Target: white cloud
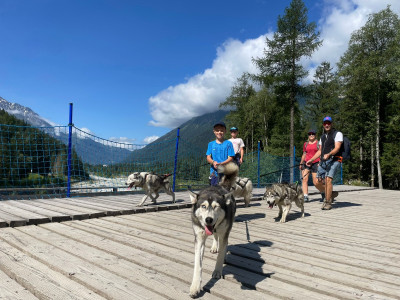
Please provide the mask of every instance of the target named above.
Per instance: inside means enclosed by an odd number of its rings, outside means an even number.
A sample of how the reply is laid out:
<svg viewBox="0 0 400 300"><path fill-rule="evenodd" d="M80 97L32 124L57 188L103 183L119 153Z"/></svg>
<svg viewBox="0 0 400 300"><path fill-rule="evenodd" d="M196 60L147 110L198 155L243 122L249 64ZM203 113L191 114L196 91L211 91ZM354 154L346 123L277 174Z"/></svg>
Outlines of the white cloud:
<svg viewBox="0 0 400 300"><path fill-rule="evenodd" d="M158 139L160 137L158 136L148 136L150 137L146 137L144 140L145 143L148 144Z"/></svg>
<svg viewBox="0 0 400 300"><path fill-rule="evenodd" d="M250 39L243 42L232 39L227 41L217 49L217 55L211 68L190 78L184 83L175 86L171 86L149 99L150 110L153 119L150 125L174 128L193 117L217 110L219 105L230 93L236 79L246 72L257 73L251 58L263 56L263 50L266 46L265 39L267 34L254 39ZM329 61L333 68L346 50L352 32L362 27L368 19L368 15L384 9L389 4L395 13L400 14L400 0L325 0L324 14L319 21L318 26L323 44L313 55L310 59L302 61L303 65L311 71L307 80L312 80L315 68L323 61ZM268 37L271 38L272 34L268 32Z"/></svg>
<svg viewBox="0 0 400 300"><path fill-rule="evenodd" d="M154 119L149 123L155 126L176 127L191 118L200 115L217 110L220 102L224 101L226 97L230 94L231 88L239 77L245 72L250 72L254 73L256 70L252 61L252 57L262 56L262 52L265 46L265 34L255 39L250 39L244 42L232 39L225 42L222 46L217 49L217 56L213 63L212 68L205 70L202 74L198 74L192 77L185 83L169 87L153 97L149 99L151 114Z"/></svg>

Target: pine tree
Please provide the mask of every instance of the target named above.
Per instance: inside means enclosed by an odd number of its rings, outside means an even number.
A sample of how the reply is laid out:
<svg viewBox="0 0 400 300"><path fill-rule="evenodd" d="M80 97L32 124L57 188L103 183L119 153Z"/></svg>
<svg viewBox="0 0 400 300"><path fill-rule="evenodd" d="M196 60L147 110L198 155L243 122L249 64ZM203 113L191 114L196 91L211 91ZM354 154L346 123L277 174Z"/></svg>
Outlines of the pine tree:
<svg viewBox="0 0 400 300"><path fill-rule="evenodd" d="M281 103L286 102L290 112L290 153L293 158L293 153L295 133L294 125L295 121L295 112L298 99L302 92L299 82L308 75L308 71L300 64L300 60L305 57L310 57L312 54L322 43L319 39L319 32L315 32L316 26L315 22L308 23L307 9L303 1L299 0L293 0L285 10L285 16L278 16L277 28L272 40L266 39L267 47L264 51L265 57L259 58L253 60L260 72L255 78L261 83L265 85L273 85ZM291 169L290 180L293 181L293 168ZM291 162L291 166L293 167L293 162Z"/></svg>

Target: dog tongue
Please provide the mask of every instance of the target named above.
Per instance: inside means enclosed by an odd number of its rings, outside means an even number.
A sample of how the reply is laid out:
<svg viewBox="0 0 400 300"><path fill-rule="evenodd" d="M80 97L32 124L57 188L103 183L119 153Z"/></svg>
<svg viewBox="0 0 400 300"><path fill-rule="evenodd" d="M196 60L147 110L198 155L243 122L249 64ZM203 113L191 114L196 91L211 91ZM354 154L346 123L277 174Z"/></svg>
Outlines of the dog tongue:
<svg viewBox="0 0 400 300"><path fill-rule="evenodd" d="M205 226L205 229L206 235L212 235L213 233L213 227L211 226Z"/></svg>

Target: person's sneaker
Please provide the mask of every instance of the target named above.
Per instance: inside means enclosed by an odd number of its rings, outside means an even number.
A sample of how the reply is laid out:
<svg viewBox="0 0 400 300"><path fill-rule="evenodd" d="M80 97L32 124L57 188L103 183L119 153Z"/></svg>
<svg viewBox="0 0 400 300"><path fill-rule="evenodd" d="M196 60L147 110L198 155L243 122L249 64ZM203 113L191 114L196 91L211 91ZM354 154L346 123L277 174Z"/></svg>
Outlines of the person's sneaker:
<svg viewBox="0 0 400 300"><path fill-rule="evenodd" d="M308 196L304 196L304 202L309 202L310 201Z"/></svg>
<svg viewBox="0 0 400 300"><path fill-rule="evenodd" d="M321 193L321 198L320 202L324 202L325 200L325 193Z"/></svg>
<svg viewBox="0 0 400 300"><path fill-rule="evenodd" d="M327 201L322 208L322 210L328 210L332 209L332 207L331 203L327 203Z"/></svg>

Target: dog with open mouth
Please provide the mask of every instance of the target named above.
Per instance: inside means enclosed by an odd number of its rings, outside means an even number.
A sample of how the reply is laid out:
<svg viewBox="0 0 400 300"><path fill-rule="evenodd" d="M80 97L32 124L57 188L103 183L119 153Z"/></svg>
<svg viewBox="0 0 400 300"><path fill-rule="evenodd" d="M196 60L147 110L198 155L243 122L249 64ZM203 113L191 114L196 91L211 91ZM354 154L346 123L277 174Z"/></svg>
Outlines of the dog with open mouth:
<svg viewBox="0 0 400 300"><path fill-rule="evenodd" d="M234 221L236 210L236 203L233 195L233 191L229 191L221 186L211 186L202 190L198 193L189 190L192 207L192 212L191 216L193 229L195 238L195 256L193 280L190 289L190 295L193 299L198 296L201 290L202 263L204 254L205 242L208 236L212 235L214 239L210 252L214 253L218 253L215 268L212 274L212 278L221 278L222 274L223 265L227 249L229 235Z"/></svg>
<svg viewBox="0 0 400 300"><path fill-rule="evenodd" d="M301 217L304 217L304 195L301 188L299 184L288 184L278 183L266 188L263 198L267 203L271 210L275 204L279 207L277 218L281 217L280 222L282 223L286 222L287 215L291 208L293 201L300 208L302 213ZM285 207L282 209L283 205Z"/></svg>

